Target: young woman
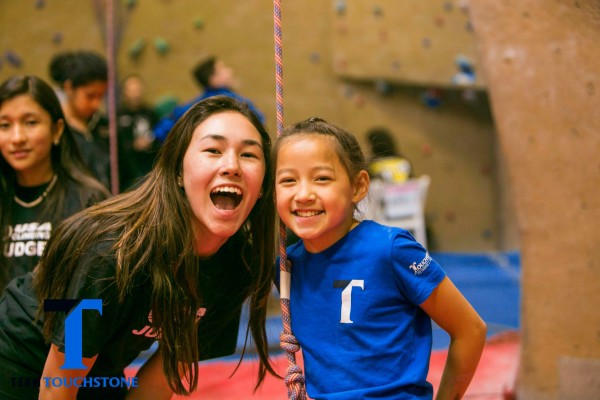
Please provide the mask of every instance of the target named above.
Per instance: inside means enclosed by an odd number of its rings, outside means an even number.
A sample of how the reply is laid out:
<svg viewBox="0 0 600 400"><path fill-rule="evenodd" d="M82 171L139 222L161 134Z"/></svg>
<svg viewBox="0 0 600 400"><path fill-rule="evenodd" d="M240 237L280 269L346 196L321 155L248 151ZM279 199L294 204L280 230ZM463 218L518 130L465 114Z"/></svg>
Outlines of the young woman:
<svg viewBox="0 0 600 400"><path fill-rule="evenodd" d="M54 56L50 63L49 70L51 78L59 85L63 98L62 104L67 123L74 132L76 141L84 162L93 174L106 186L110 187L110 166L108 136L108 119L100 112L107 88L108 73L106 59L94 51L75 51L61 52Z"/></svg>
<svg viewBox="0 0 600 400"><path fill-rule="evenodd" d="M437 399L457 399L462 397L476 369L485 342L486 325L428 253L406 230L383 226L368 220L360 222L354 218L356 205L368 194L369 179L364 157L357 141L349 132L315 117L289 127L279 138L274 148L277 211L283 221L301 240L288 248L288 258L292 265L290 301L293 331L303 349L308 396L319 399L431 399L433 388L426 380L432 344L431 319L450 334L451 340L448 357Z"/></svg>
<svg viewBox="0 0 600 400"><path fill-rule="evenodd" d="M5 377L0 393L6 398L38 399L34 389L28 396L11 386L10 377L28 377L42 381L39 391L39 399L80 399L122 399L127 393L126 387L79 387L61 382L82 382L83 377L99 379L122 376L123 370L139 353L158 340L158 350L139 373L138 386L130 391L129 398L152 399L170 399L173 393L186 394L195 390L198 378L197 361L232 354L235 349L242 304L249 298L250 315L248 325L260 357L259 384L267 371L273 373L268 359L265 327L266 309L273 278L275 212L269 159L270 139L264 127L246 105L232 98L217 96L196 104L177 123L163 146L153 170L139 187L81 212L66 220L52 237L33 278L37 299L102 299L102 313L84 310L82 324L83 340L81 345L84 369L61 369L65 362L65 314L60 312L43 312L43 333L50 343L47 347L30 322L34 317L30 308L18 309L31 291L31 277L10 284L0 304L0 333L0 375ZM24 326L13 321L28 321L30 326ZM22 318L6 318L9 312ZM12 335L13 331L22 331L18 338Z"/></svg>
<svg viewBox="0 0 600 400"><path fill-rule="evenodd" d="M52 88L36 76L13 76L0 85L0 243L2 251L0 255L0 291L10 279L32 270L38 261L53 230L58 222L80 210L108 197L106 189L87 172L75 147L74 139L67 125L59 102Z"/></svg>

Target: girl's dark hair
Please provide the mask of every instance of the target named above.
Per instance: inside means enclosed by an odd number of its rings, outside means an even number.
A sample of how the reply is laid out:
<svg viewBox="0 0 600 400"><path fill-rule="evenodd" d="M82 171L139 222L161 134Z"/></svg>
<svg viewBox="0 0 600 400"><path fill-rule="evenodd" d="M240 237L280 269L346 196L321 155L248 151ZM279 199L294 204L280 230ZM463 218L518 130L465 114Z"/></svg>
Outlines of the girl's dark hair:
<svg viewBox="0 0 600 400"><path fill-rule="evenodd" d="M70 81L74 88L98 81L107 81L108 77L108 72L106 59L101 55L93 51L82 50L78 51L72 51L59 53L52 58L49 67L49 73L52 79L62 87L66 81Z"/></svg>
<svg viewBox="0 0 600 400"><path fill-rule="evenodd" d="M314 134L322 135L331 138L335 153L351 179L355 178L361 170L366 170L367 168L365 157L355 136L351 133L342 128L328 122L320 118L312 117L296 123L287 127L282 133L275 143L272 152L273 164L273 168L276 167L279 150L283 144L291 140L295 137Z"/></svg>
<svg viewBox="0 0 600 400"><path fill-rule="evenodd" d="M55 186L43 203L40 216L48 218L53 221L57 221L65 217L63 213L65 198L69 180L77 182L82 189L81 194L82 201L90 198L89 193L103 193L103 198L109 195L108 191L88 172L82 161L73 135L65 121L65 117L59 101L53 89L41 79L35 76L25 75L18 75L8 79L0 85L0 107L7 101L22 95L28 95L46 111L50 116L53 128L57 130L57 124L62 120L64 127L63 132L57 145L52 145L50 155L53 172L57 175L57 181ZM16 180L15 171L0 154L0 227L4 228L8 225L12 207ZM5 265L6 261L3 255L0 255L0 267L2 271L6 271ZM0 284L3 287L9 277L2 273ZM4 247L4 235L0 235L0 246Z"/></svg>
<svg viewBox="0 0 600 400"><path fill-rule="evenodd" d="M84 254L101 240L108 238L117 238L113 249L116 262L115 282L121 302L125 300L134 277L147 276L151 283L151 300L152 324L155 331L160 333L158 340L163 352L163 369L171 387L177 394L189 394L197 387L198 371L198 341L195 315L202 297L197 288L198 260L194 253L195 239L190 224L192 214L185 193L178 187L177 178L181 173L183 158L197 126L213 115L225 112L236 112L245 116L260 133L265 154L266 170L262 187L263 197L256 202L240 232L244 239L246 249L240 249L251 278L251 284L248 291L250 316L248 326L256 345L260 361L257 388L267 372L275 374L270 364L265 327L267 302L272 286L275 245L275 212L271 163L268 156L271 145L270 136L259 120L246 104L230 97L216 96L197 103L181 117L168 136L149 175L137 188L107 200L75 215L61 224L48 243L34 279L38 299L66 298L69 283ZM60 329L56 313L46 313L44 333L48 339L55 328ZM179 366L182 359L184 376L190 387L184 385L179 373Z"/></svg>

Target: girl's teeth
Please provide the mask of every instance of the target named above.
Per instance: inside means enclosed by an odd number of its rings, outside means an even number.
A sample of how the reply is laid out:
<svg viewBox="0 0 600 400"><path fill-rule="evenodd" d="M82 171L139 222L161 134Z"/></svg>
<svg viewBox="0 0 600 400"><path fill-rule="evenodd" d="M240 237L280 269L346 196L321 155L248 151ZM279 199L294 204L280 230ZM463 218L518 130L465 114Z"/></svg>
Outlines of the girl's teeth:
<svg viewBox="0 0 600 400"><path fill-rule="evenodd" d="M310 217L319 214L319 212L317 211L299 211L297 212L298 216L303 217Z"/></svg>

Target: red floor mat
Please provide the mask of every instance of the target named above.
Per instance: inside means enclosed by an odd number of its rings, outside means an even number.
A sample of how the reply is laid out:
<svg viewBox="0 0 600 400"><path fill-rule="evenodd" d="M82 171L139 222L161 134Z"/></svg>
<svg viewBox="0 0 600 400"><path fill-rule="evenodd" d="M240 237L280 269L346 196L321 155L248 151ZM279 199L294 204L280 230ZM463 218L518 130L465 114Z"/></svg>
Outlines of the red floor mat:
<svg viewBox="0 0 600 400"><path fill-rule="evenodd" d="M284 381L268 375L262 387L253 393L253 389L258 365L257 360L246 360L240 366L234 376L229 378L238 362L234 361L214 361L201 364L199 387L196 393L190 397L174 396L172 400L238 400L243 399L262 400L287 399L287 394ZM504 393L513 390L517 372L519 356L519 340L517 334L508 332L490 340L486 345L477 371L465 396L466 399L489 400L501 400L505 398ZM432 353L430 368L428 379L436 389L438 387L447 354L446 350L437 350ZM273 359L276 370L283 375L287 366L287 360L284 355L277 355ZM129 376L135 374L135 369L131 368L126 371Z"/></svg>

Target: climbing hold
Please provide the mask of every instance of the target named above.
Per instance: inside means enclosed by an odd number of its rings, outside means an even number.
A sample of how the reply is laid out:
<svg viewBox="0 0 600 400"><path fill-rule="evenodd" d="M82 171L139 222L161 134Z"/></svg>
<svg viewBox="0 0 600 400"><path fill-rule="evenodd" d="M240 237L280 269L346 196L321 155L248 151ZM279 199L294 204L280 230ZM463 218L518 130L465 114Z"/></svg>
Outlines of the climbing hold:
<svg viewBox="0 0 600 400"><path fill-rule="evenodd" d="M196 17L193 24L195 29L202 29L204 26L204 20L200 17Z"/></svg>
<svg viewBox="0 0 600 400"><path fill-rule="evenodd" d="M460 55L456 57L455 63L459 71L453 76L452 81L454 84L461 85L469 85L474 83L476 79L473 63L464 55Z"/></svg>
<svg viewBox="0 0 600 400"><path fill-rule="evenodd" d="M146 46L146 40L143 38L141 38L137 40L129 47L128 52L128 54L131 59L137 59L141 54L145 48Z"/></svg>
<svg viewBox="0 0 600 400"><path fill-rule="evenodd" d="M17 54L11 50L7 50L5 53L5 60L12 66L16 68L20 68L22 66L23 62L22 58Z"/></svg>
<svg viewBox="0 0 600 400"><path fill-rule="evenodd" d="M170 46L167 40L163 38L160 37L155 39L154 44L155 49L157 50L159 54L163 55L167 53L170 49Z"/></svg>
<svg viewBox="0 0 600 400"><path fill-rule="evenodd" d="M432 150L431 145L430 145L426 143L422 147L422 154L426 157L428 157L432 155Z"/></svg>
<svg viewBox="0 0 600 400"><path fill-rule="evenodd" d="M375 88L378 93L382 95L386 95L390 94L392 90L392 86L389 83L382 79L378 79L380 80L375 81Z"/></svg>
<svg viewBox="0 0 600 400"><path fill-rule="evenodd" d="M63 39L63 34L60 32L55 32L52 37L52 42L57 45L62 43Z"/></svg>
<svg viewBox="0 0 600 400"><path fill-rule="evenodd" d="M440 107L442 103L442 98L440 89L431 88L433 89L429 89L421 94L421 101L428 107L434 109Z"/></svg>
<svg viewBox="0 0 600 400"><path fill-rule="evenodd" d="M124 0L124 3L127 8L131 10L132 9L137 5L137 1L135 0Z"/></svg>
<svg viewBox="0 0 600 400"><path fill-rule="evenodd" d="M338 15L345 15L346 9L346 4L345 0L337 0L335 4L335 8Z"/></svg>

